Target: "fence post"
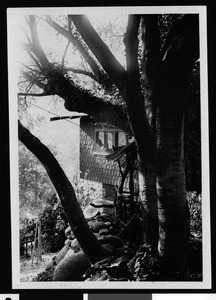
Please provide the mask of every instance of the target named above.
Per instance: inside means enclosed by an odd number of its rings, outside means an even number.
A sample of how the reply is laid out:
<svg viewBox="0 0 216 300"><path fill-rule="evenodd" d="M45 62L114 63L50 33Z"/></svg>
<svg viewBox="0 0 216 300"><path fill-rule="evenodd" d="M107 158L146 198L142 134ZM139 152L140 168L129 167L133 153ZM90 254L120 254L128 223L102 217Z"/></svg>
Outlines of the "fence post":
<svg viewBox="0 0 216 300"><path fill-rule="evenodd" d="M32 255L32 260L31 265L33 266L34 255L35 251L36 243L37 235L38 227L38 223L37 221L36 226L34 238L34 243Z"/></svg>
<svg viewBox="0 0 216 300"><path fill-rule="evenodd" d="M42 248L41 233L41 223L39 219L38 224L38 258L41 262L42 260Z"/></svg>

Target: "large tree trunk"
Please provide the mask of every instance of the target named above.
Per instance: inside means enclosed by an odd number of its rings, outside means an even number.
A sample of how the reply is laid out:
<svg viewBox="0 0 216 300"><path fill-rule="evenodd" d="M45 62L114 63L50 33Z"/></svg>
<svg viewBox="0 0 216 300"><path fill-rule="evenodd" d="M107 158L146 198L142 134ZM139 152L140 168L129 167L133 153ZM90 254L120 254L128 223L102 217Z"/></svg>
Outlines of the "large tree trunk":
<svg viewBox="0 0 216 300"><path fill-rule="evenodd" d="M154 91L157 84L160 64L160 37L158 23L158 15L142 15L141 22L141 44L142 48L141 55L142 63L141 61L142 72L141 76L142 82L142 92L144 96L145 110L152 134L154 140L155 137L155 106ZM143 204L144 222L144 242L153 243L158 241L158 218L157 203L156 180L156 167L155 156L151 163L149 163L140 168L139 177L140 198Z"/></svg>
<svg viewBox="0 0 216 300"><path fill-rule="evenodd" d="M144 233L143 242L153 244L157 243L158 239L158 215L157 204L156 181L156 174L155 165L153 164L149 164L149 166L147 166L144 170L141 166L139 172L139 193L140 199L142 203L142 209L144 225Z"/></svg>
<svg viewBox="0 0 216 300"><path fill-rule="evenodd" d="M194 63L199 56L199 20L198 15L187 15L183 17L176 27L171 30L162 51L162 58L158 86L156 92L157 103L156 128L156 137L157 181L158 210L159 226L159 235L158 252L160 257L161 273L165 279L171 280L180 279L185 270L189 246L190 224L189 211L186 196L185 170L184 161L184 116L188 90L189 78Z"/></svg>
<svg viewBox="0 0 216 300"><path fill-rule="evenodd" d="M167 79L161 80L160 99L157 114L157 122L156 126L157 134L157 186L158 206L159 228L159 236L158 251L161 258L161 273L169 279L174 280L175 276L183 274L185 269L189 243L189 231L190 227L188 207L186 197L185 170L184 163L184 118L185 102L187 95L187 74L179 80L178 76L173 76L162 76Z"/></svg>
<svg viewBox="0 0 216 300"><path fill-rule="evenodd" d="M45 168L58 194L65 212L67 216L69 223L83 251L92 263L96 261L106 257L106 254L104 249L95 236L88 225L76 197L73 187L55 158L46 146L40 142L40 140L33 135L19 122L19 138L22 143L39 159Z"/></svg>

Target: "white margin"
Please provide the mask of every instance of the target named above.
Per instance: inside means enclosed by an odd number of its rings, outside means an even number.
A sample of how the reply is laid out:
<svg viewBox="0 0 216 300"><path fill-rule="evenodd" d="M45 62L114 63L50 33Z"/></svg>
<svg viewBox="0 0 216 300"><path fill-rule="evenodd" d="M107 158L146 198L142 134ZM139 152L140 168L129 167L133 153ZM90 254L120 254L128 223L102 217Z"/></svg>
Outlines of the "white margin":
<svg viewBox="0 0 216 300"><path fill-rule="evenodd" d="M208 96L207 61L207 38L206 15L206 6L136 6L137 7L129 6L125 7L73 7L63 8L59 7L27 8L7 8L8 39L8 54L9 86L9 109L10 151L11 196L12 243L12 288L17 289L105 289L183 289L187 288L192 289L206 289L211 288L211 270L210 231L210 215L209 172L209 151L208 128ZM40 14L62 14L66 13L75 14L116 14L139 14L143 13L147 14L180 13L190 13L199 14L200 18L200 43L201 107L201 124L202 128L201 132L202 150L202 178L203 220L203 282L99 282L20 282L19 247L19 204L18 197L19 193L18 184L18 137L17 114L17 81L18 75L16 66L17 62L16 39L16 17L31 13Z"/></svg>

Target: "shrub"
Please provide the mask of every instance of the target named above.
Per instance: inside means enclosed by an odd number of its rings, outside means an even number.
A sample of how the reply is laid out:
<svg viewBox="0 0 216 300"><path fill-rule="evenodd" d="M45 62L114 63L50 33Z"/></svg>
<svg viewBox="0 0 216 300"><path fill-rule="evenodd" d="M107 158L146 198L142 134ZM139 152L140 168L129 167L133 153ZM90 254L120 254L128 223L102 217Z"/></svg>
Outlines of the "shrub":
<svg viewBox="0 0 216 300"><path fill-rule="evenodd" d="M62 206L56 195L54 194L51 198L47 200L47 205L44 210L40 216L41 225L42 237L43 242L44 246L48 252L54 252L58 251L64 246L65 236L64 230L67 228L67 219Z"/></svg>

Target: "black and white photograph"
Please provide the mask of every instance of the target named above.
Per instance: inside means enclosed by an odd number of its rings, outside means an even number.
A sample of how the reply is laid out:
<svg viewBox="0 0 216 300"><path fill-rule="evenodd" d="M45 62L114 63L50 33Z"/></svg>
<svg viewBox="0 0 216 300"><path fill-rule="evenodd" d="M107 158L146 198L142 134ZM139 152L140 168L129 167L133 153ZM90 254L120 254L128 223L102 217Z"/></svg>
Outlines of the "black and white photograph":
<svg viewBox="0 0 216 300"><path fill-rule="evenodd" d="M101 289L208 289L212 288L209 168L208 87L206 6L167 6L111 7L44 7L8 8L7 15L10 141L10 166L12 253L12 288L17 289L78 289L82 290Z"/></svg>

